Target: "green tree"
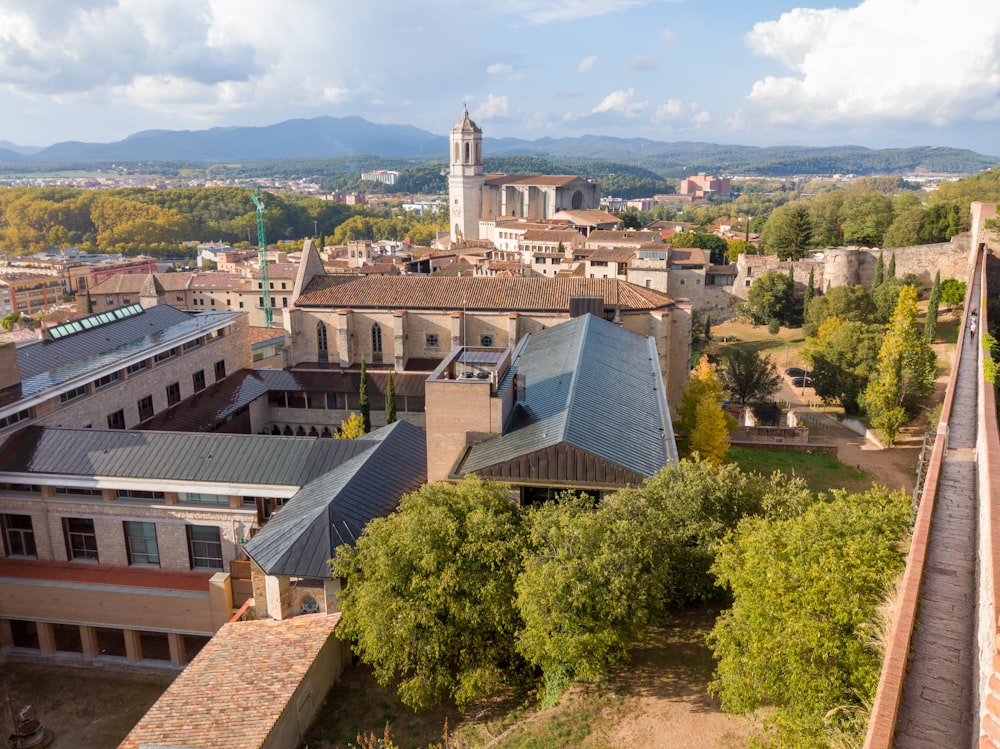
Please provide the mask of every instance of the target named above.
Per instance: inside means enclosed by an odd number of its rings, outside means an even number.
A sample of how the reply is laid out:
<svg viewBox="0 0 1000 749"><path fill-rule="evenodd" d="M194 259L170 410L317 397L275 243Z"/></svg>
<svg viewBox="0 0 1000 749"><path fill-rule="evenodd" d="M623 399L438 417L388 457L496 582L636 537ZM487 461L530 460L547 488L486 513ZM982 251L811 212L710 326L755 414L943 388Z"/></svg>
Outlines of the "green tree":
<svg viewBox="0 0 1000 749"><path fill-rule="evenodd" d="M854 320L842 320L836 317L828 317L819 327L816 336L807 338L807 347L803 353L811 367L811 374L816 394L826 403L839 402L846 414L854 415L860 413L860 398L876 365L881 343L881 326Z"/></svg>
<svg viewBox="0 0 1000 749"><path fill-rule="evenodd" d="M766 401L780 388L781 378L776 365L771 357L751 347L738 347L728 357L726 366L723 370L723 383L734 399L742 405L755 401Z"/></svg>
<svg viewBox="0 0 1000 749"><path fill-rule="evenodd" d="M886 273L886 279L896 279L896 256L895 252L892 252Z"/></svg>
<svg viewBox="0 0 1000 749"><path fill-rule="evenodd" d="M811 242L813 231L812 219L808 209L804 204L779 206L772 212L761 232L761 241L768 252L776 255L781 259L799 259L804 256Z"/></svg>
<svg viewBox="0 0 1000 749"><path fill-rule="evenodd" d="M929 298L925 317L924 334L925 341L929 344L933 343L936 337L937 320L941 298L941 286L940 271L938 271L935 276Z"/></svg>
<svg viewBox="0 0 1000 749"><path fill-rule="evenodd" d="M711 340L711 314L707 312L705 319L703 333L704 338L707 342Z"/></svg>
<svg viewBox="0 0 1000 749"><path fill-rule="evenodd" d="M964 303L966 288L966 283L955 279L945 279L941 284L941 300L948 308L961 307Z"/></svg>
<svg viewBox="0 0 1000 749"><path fill-rule="evenodd" d="M753 254L755 250L754 246L746 239L731 239L727 241L726 259L731 263L736 262L740 254Z"/></svg>
<svg viewBox="0 0 1000 749"><path fill-rule="evenodd" d="M619 230L638 229L642 229L642 222L637 211L634 209L628 209L619 215L619 223L617 227Z"/></svg>
<svg viewBox="0 0 1000 749"><path fill-rule="evenodd" d="M766 323L773 319L789 324L793 315L793 302L792 289L788 275L775 271L771 271L761 276L754 281L748 293L748 304L751 315L755 323L760 324Z"/></svg>
<svg viewBox="0 0 1000 749"><path fill-rule="evenodd" d="M370 398L368 388L368 381L364 354L362 354L360 369L359 396L360 408L360 415L362 420L364 433L371 432L370 407Z"/></svg>
<svg viewBox="0 0 1000 749"><path fill-rule="evenodd" d="M851 732L860 746L868 720L851 718L872 702L880 674L881 654L867 635L874 627L882 599L905 565L906 546L902 543L910 529L911 503L905 493L876 488L862 494L835 493L832 501L815 503L800 516L787 519L750 518L741 522L737 530L719 546L713 571L732 594L733 606L719 617L709 640L718 664L711 690L720 697L725 711L746 714L766 706L775 710L764 722L774 746L830 747L836 730Z"/></svg>
<svg viewBox="0 0 1000 749"><path fill-rule="evenodd" d="M884 265L883 252L880 250L874 276L872 287L872 291L878 288L884 281Z"/></svg>
<svg viewBox="0 0 1000 749"><path fill-rule="evenodd" d="M852 320L863 322L874 322L876 318L876 309L869 292L863 286L842 286L831 288L826 294L813 298L803 324L803 331L807 337L816 335L822 322L829 317L836 317L843 321Z"/></svg>
<svg viewBox="0 0 1000 749"><path fill-rule="evenodd" d="M0 329L6 332L12 331L15 326L21 322L22 317L20 312L13 312L3 317L0 321Z"/></svg>
<svg viewBox="0 0 1000 749"><path fill-rule="evenodd" d="M803 321L808 316L808 312L814 295L814 267L811 266L806 286L803 295L802 309Z"/></svg>
<svg viewBox="0 0 1000 749"><path fill-rule="evenodd" d="M468 478L457 484L433 483L403 498L396 513L370 522L355 547L339 546L332 562L333 577L347 579L341 595L342 617L336 634L352 643L355 652L373 668L376 679L383 686L395 685L402 702L415 710L426 709L449 697L462 707L479 698L494 694L524 669L515 648L516 636L522 625L516 609L514 586L525 550L526 532L520 510L509 500L507 486Z"/></svg>
<svg viewBox="0 0 1000 749"><path fill-rule="evenodd" d="M360 414L352 412L347 419L343 420L338 430L335 432L334 437L338 439L354 439L362 436L366 433L364 429L364 423Z"/></svg>
<svg viewBox="0 0 1000 749"><path fill-rule="evenodd" d="M877 288L873 289L871 297L876 310L875 319L883 324L887 324L894 313L900 292L904 286L910 285L916 290L916 286L902 279L889 277Z"/></svg>
<svg viewBox="0 0 1000 749"><path fill-rule="evenodd" d="M926 212L923 207L915 207L898 214L884 234L883 246L889 248L902 247L922 244L921 231Z"/></svg>
<svg viewBox="0 0 1000 749"><path fill-rule="evenodd" d="M574 680L596 678L627 658L629 646L645 631L654 602L650 582L652 563L647 537L652 527L647 510L630 495L603 503L595 510L592 498L563 495L557 503L547 503L532 512L527 552L522 573L516 581L517 607L525 624L517 639L517 649L529 663L541 668L551 691Z"/></svg>
<svg viewBox="0 0 1000 749"><path fill-rule="evenodd" d="M864 392L862 401L871 418L872 425L884 434L889 445L893 444L900 428L932 392L936 373L936 356L917 328L917 293L912 286L904 286L900 292L898 304L880 349L876 370Z"/></svg>
<svg viewBox="0 0 1000 749"><path fill-rule="evenodd" d="M389 424L393 423L397 420L396 405L394 382L392 370L389 370L388 377L387 386L385 395L386 399L386 423Z"/></svg>
<svg viewBox="0 0 1000 749"><path fill-rule="evenodd" d="M892 199L879 191L857 191L849 190L845 197L842 209L843 215L843 229L845 240L864 246L881 246L884 234L894 220L894 211Z"/></svg>
<svg viewBox="0 0 1000 749"><path fill-rule="evenodd" d="M697 452L703 459L719 464L723 462L728 451L728 430L734 426L734 420L724 412L722 405L726 398L725 390L717 374L716 366L710 363L707 356L703 356L692 372L678 408L678 427L686 438L685 442L688 455Z"/></svg>

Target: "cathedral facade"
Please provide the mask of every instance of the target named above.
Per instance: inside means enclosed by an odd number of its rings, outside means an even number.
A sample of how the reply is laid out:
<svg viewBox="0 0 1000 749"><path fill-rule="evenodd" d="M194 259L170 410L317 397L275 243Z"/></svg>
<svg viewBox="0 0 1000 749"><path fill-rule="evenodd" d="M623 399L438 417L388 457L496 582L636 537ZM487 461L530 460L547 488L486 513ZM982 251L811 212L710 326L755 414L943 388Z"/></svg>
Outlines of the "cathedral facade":
<svg viewBox="0 0 1000 749"><path fill-rule="evenodd" d="M482 239L479 221L494 221L503 217L518 219L551 219L559 211L598 209L600 204L600 186L596 183L574 175L483 175L482 131L470 118L466 108L460 119L450 132L449 200L451 235L452 242Z"/></svg>

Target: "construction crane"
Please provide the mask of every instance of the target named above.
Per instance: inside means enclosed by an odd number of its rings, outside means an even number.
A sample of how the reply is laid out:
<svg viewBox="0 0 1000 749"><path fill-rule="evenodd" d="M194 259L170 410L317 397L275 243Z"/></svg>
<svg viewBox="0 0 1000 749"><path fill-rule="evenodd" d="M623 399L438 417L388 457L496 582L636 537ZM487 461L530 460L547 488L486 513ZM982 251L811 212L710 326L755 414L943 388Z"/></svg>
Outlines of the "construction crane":
<svg viewBox="0 0 1000 749"><path fill-rule="evenodd" d="M259 261L261 274L262 302L264 309L265 327L270 328L273 322L273 312L271 304L265 231L264 216L264 205L258 188L250 195L256 207L258 245L259 249Z"/></svg>

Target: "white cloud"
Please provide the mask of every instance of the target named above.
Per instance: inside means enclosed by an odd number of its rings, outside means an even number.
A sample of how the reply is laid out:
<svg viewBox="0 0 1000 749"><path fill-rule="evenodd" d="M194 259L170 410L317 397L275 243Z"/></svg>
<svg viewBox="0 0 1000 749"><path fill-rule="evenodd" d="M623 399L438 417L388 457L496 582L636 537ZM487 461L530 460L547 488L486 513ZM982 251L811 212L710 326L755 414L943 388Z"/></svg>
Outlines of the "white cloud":
<svg viewBox="0 0 1000 749"><path fill-rule="evenodd" d="M477 120L487 120L499 117L506 117L510 111L508 96L495 96L491 93L484 102L471 113L472 117Z"/></svg>
<svg viewBox="0 0 1000 749"><path fill-rule="evenodd" d="M664 122L681 118L685 113L687 108L681 101L674 99L670 99L666 102L658 106L654 112L653 119L656 122Z"/></svg>
<svg viewBox="0 0 1000 749"><path fill-rule="evenodd" d="M633 102L635 89L631 88L616 91L609 94L596 106L592 109L592 113L618 112L628 117L634 116L640 112L648 108L648 102Z"/></svg>
<svg viewBox="0 0 1000 749"><path fill-rule="evenodd" d="M661 37L664 42L668 44L674 44L676 41L676 33L668 28L663 28L661 31Z"/></svg>
<svg viewBox="0 0 1000 749"><path fill-rule="evenodd" d="M510 0L506 6L510 11L523 15L530 23L539 25L555 21L568 21L626 11L633 8L675 0Z"/></svg>
<svg viewBox="0 0 1000 749"><path fill-rule="evenodd" d="M500 75L509 76L514 73L514 69L511 65L503 63L496 63L486 67L486 72L491 75Z"/></svg>
<svg viewBox="0 0 1000 749"><path fill-rule="evenodd" d="M596 56L591 55L586 57L582 59L578 65L578 71L582 73L588 72L593 69L595 65L597 60Z"/></svg>
<svg viewBox="0 0 1000 749"><path fill-rule="evenodd" d="M876 124L897 121L914 121L938 125L986 116L998 117L995 103L1000 93L1000 4L993 0L956 0L944 8L939 0L863 0L854 8L818 10L799 8L784 14L776 21L757 23L745 39L755 53L782 62L793 75L769 76L757 81L737 119L747 126L762 121L774 124Z"/></svg>
<svg viewBox="0 0 1000 749"><path fill-rule="evenodd" d="M659 69L660 65L659 61L653 58L642 57L638 55L634 55L630 58L629 65L629 69L633 71L642 72L653 72Z"/></svg>

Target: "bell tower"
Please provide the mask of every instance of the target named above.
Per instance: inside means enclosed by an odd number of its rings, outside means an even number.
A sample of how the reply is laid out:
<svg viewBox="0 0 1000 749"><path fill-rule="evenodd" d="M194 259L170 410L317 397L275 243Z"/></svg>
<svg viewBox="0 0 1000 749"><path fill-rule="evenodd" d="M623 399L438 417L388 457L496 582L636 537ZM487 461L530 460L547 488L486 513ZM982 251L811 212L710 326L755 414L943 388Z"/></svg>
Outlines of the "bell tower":
<svg viewBox="0 0 1000 749"><path fill-rule="evenodd" d="M484 183L482 153L482 130L470 119L467 107L463 107L462 117L450 131L449 204L451 236L453 242L479 239L479 223L482 207L482 189Z"/></svg>

